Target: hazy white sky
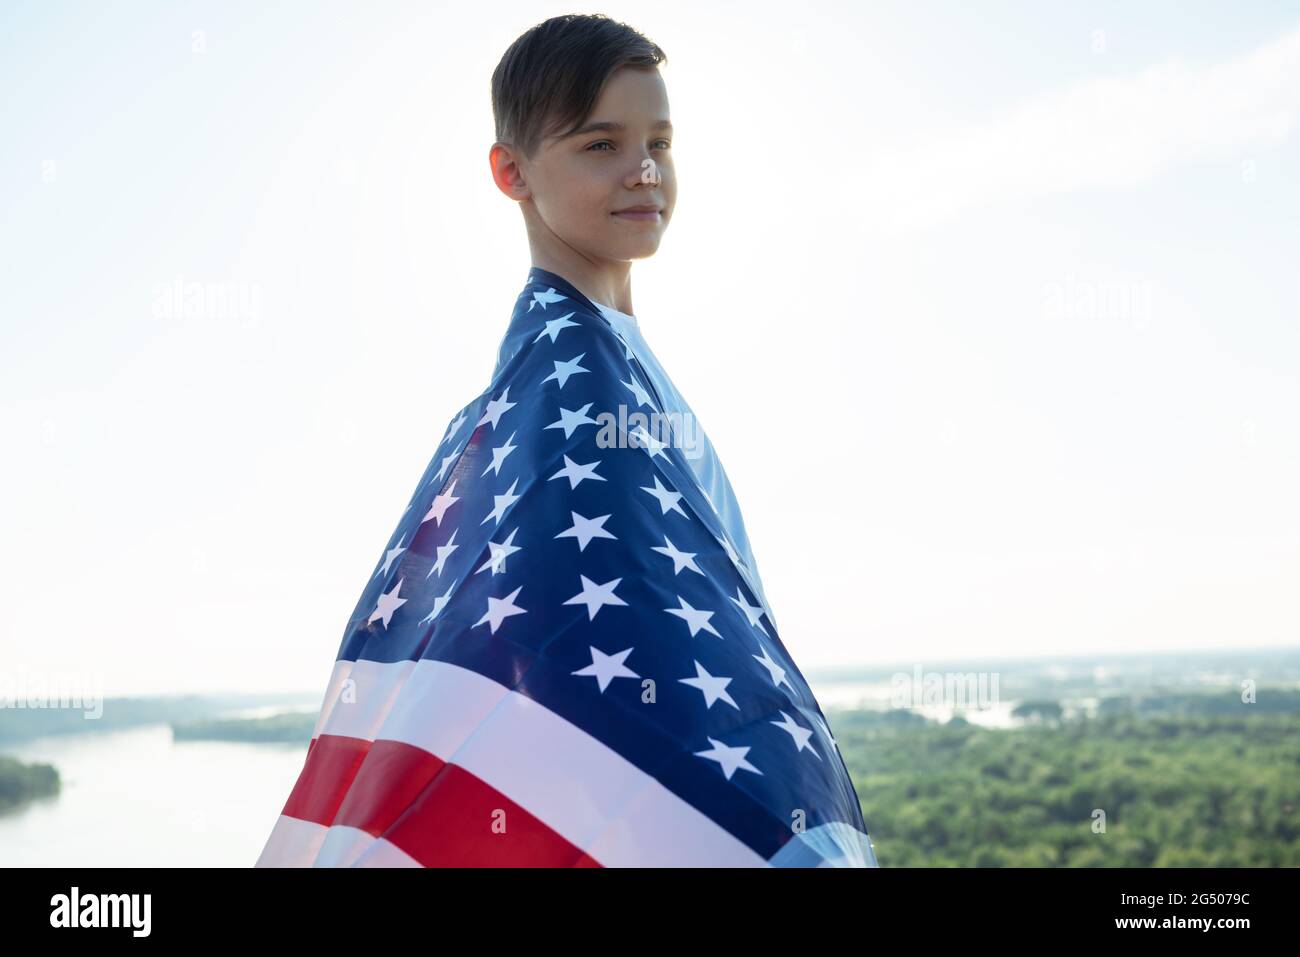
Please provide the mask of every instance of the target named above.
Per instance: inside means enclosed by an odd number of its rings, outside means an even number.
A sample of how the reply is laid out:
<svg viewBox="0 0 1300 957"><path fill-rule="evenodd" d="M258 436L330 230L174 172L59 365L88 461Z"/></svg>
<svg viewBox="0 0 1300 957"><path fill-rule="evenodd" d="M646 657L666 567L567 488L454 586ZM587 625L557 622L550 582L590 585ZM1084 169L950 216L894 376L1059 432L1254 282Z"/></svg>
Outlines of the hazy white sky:
<svg viewBox="0 0 1300 957"><path fill-rule="evenodd" d="M491 5L412 3L134 3L129 16L96 3L6 3L0 10L0 433L6 464L0 475L0 668L101 674L106 693L323 689L345 625L450 417L484 388L529 261L519 211L490 184L490 72L508 44L528 26L558 12L599 11L634 24L666 49L680 199L660 255L634 268L634 306L645 334L715 443L739 497L767 594L800 667L990 656L1296 644L1300 628L1300 330L1294 279L1300 256L1300 4L1094 3L1076 10L1022 3L606 4L505 3ZM243 312L166 315L175 282L231 293Z"/></svg>

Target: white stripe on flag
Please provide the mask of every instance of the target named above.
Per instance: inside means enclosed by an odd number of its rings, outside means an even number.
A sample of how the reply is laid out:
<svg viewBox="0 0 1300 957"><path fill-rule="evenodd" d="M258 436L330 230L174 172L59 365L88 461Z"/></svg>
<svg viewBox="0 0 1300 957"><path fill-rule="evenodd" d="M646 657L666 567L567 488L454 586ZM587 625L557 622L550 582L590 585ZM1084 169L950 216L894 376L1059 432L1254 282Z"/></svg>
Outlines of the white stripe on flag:
<svg viewBox="0 0 1300 957"><path fill-rule="evenodd" d="M311 867L329 828L314 822L302 820L281 814L255 866L260 867Z"/></svg>
<svg viewBox="0 0 1300 957"><path fill-rule="evenodd" d="M420 863L385 839L377 838L357 829L343 826L330 827L281 815L269 840L255 866L260 867L421 867ZM325 847L334 832L341 832L345 841L349 835L353 840L348 855L338 855Z"/></svg>
<svg viewBox="0 0 1300 957"><path fill-rule="evenodd" d="M401 694L405 682L416 666L416 662L405 660L393 664L361 660L354 663L350 661L338 661L330 681L329 714L321 716L316 734L326 733L372 740L386 736L377 733Z"/></svg>
<svg viewBox="0 0 1300 957"><path fill-rule="evenodd" d="M313 866L318 867L349 867L377 840L374 836L359 828L342 825L335 825L328 828L323 844Z"/></svg>

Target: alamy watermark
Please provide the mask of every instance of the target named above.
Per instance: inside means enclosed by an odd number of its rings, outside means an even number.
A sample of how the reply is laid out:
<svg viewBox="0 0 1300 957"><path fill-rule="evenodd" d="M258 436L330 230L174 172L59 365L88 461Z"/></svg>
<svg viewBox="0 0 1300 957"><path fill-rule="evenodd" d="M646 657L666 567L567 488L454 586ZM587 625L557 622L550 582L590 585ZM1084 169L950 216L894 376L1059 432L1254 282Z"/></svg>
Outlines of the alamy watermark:
<svg viewBox="0 0 1300 957"><path fill-rule="evenodd" d="M911 674L900 672L893 675L890 682L891 706L895 708L945 707L955 709L986 710L999 703L999 672L923 672L920 665L916 665Z"/></svg>
<svg viewBox="0 0 1300 957"><path fill-rule="evenodd" d="M1062 279L1056 279L1045 282L1043 288L1045 316L1050 319L1118 320L1130 322L1135 329L1143 329L1152 319L1153 284L1149 281L1124 282L1092 279L1068 275Z"/></svg>
<svg viewBox="0 0 1300 957"><path fill-rule="evenodd" d="M259 283L234 280L208 282L188 281L179 274L169 282L154 283L152 313L155 318L167 320L176 319L190 319L241 320L244 326L256 325L260 317L261 288Z"/></svg>
<svg viewBox="0 0 1300 957"><path fill-rule="evenodd" d="M49 674L29 673L24 669L17 673L0 671L0 708L33 709L79 709L85 711L84 717L89 720L99 719L103 713L103 675L78 673L55 673Z"/></svg>
<svg viewBox="0 0 1300 957"><path fill-rule="evenodd" d="M647 414L636 410L629 411L625 404L619 404L617 413L603 412L596 417L599 428L595 442L599 448L643 448L652 455L661 454L662 448L673 447L680 448L688 459L699 458L703 453L701 435L694 416L689 412L665 412L655 411Z"/></svg>

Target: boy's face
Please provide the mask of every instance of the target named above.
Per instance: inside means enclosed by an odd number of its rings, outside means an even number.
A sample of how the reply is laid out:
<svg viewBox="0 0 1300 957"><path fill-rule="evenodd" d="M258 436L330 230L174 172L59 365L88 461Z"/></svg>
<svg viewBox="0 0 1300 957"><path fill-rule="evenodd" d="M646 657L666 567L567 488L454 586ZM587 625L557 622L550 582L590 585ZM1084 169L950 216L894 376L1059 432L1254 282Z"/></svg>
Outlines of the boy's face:
<svg viewBox="0 0 1300 957"><path fill-rule="evenodd" d="M654 255L671 217L677 192L671 152L672 125L660 125L670 119L665 85L658 69L623 67L610 76L592 112L576 134L544 139L531 160L517 155L520 169L529 229L544 243L553 237L592 260L628 261ZM628 207L645 205L660 207L658 214L621 213Z"/></svg>

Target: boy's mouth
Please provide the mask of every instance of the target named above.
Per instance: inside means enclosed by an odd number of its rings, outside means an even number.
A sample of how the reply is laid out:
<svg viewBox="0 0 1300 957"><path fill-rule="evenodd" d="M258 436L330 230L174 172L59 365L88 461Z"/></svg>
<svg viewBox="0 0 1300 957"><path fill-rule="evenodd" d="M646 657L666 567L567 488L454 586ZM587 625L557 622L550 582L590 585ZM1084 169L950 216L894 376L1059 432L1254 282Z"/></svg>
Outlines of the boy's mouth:
<svg viewBox="0 0 1300 957"><path fill-rule="evenodd" d="M657 221L661 218L660 207L650 204L645 204L614 211L611 215L622 218L639 221Z"/></svg>

